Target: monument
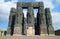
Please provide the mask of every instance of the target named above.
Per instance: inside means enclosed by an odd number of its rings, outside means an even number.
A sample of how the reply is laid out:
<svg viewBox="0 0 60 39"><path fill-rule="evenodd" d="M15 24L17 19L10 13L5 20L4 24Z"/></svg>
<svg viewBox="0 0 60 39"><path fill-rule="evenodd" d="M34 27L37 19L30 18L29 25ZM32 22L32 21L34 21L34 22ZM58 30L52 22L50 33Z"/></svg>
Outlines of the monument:
<svg viewBox="0 0 60 39"><path fill-rule="evenodd" d="M9 19L9 23L7 31L7 35L18 36L24 35L31 36L38 35L43 36L52 35L56 34L54 32L54 30L52 26L52 19L50 18L52 18L50 13L50 9L49 8L45 8L44 10L44 3L42 2L17 2L17 6L15 10L15 8L11 8ZM22 10L25 8L29 9L28 10L26 19L25 17L24 19L24 14ZM35 19L33 9L36 8L38 9L37 17ZM27 27L26 25L27 23Z"/></svg>

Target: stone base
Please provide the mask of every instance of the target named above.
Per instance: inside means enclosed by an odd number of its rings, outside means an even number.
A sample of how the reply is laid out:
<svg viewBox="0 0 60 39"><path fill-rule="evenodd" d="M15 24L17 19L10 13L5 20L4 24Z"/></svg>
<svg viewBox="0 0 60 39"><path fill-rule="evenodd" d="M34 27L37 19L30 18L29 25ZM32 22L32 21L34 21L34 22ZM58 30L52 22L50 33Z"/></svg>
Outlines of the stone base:
<svg viewBox="0 0 60 39"><path fill-rule="evenodd" d="M49 34L49 36L56 36L53 34Z"/></svg>
<svg viewBox="0 0 60 39"><path fill-rule="evenodd" d="M27 36L31 36L35 35L35 31L33 27L28 27L27 32Z"/></svg>
<svg viewBox="0 0 60 39"><path fill-rule="evenodd" d="M48 34L40 34L40 36L48 36Z"/></svg>
<svg viewBox="0 0 60 39"><path fill-rule="evenodd" d="M22 34L22 28L18 27L14 27L14 31L13 35L16 34Z"/></svg>
<svg viewBox="0 0 60 39"><path fill-rule="evenodd" d="M9 34L5 35L8 36L12 36Z"/></svg>
<svg viewBox="0 0 60 39"><path fill-rule="evenodd" d="M3 36L1 37L0 38L1 39L60 39L60 36Z"/></svg>
<svg viewBox="0 0 60 39"><path fill-rule="evenodd" d="M47 35L46 36L48 35L47 29L47 26L45 25L41 25L40 28L40 32L41 36Z"/></svg>
<svg viewBox="0 0 60 39"><path fill-rule="evenodd" d="M20 34L13 34L13 36L23 36Z"/></svg>

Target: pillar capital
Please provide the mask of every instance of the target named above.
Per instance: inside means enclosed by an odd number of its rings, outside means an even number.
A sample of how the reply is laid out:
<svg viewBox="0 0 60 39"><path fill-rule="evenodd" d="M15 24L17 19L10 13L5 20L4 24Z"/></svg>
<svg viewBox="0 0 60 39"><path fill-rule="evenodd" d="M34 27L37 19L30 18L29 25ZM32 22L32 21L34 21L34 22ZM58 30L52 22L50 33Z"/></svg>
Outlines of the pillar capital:
<svg viewBox="0 0 60 39"><path fill-rule="evenodd" d="M39 7L44 7L44 3L43 2L39 2Z"/></svg>
<svg viewBox="0 0 60 39"><path fill-rule="evenodd" d="M50 8L45 8L45 12L46 14L50 14Z"/></svg>
<svg viewBox="0 0 60 39"><path fill-rule="evenodd" d="M22 7L22 2L17 2L17 7Z"/></svg>

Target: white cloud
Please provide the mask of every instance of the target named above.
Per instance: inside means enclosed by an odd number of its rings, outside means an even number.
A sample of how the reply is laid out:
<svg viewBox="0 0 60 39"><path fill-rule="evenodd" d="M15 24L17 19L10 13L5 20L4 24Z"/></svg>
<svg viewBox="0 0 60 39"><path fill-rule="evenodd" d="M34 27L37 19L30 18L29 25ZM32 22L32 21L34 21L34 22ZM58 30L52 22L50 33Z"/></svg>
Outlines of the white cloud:
<svg viewBox="0 0 60 39"><path fill-rule="evenodd" d="M11 0L11 2L18 2L18 0Z"/></svg>
<svg viewBox="0 0 60 39"><path fill-rule="evenodd" d="M4 25L7 25L9 24L7 24L8 22L9 18L10 10L12 7L16 8L16 3L10 2L12 1L4 2L4 0L0 0L0 26L3 26L1 27L0 28L1 29L5 29L5 30L7 29L3 27L8 27ZM2 23L1 24L1 22L2 22ZM5 24L5 23L6 23L6 24Z"/></svg>
<svg viewBox="0 0 60 39"><path fill-rule="evenodd" d="M12 2L8 1L10 2L4 2L4 0L1 0L0 3L0 17L1 19L5 19L8 20L9 15L11 7L12 7L16 8L16 4Z"/></svg>
<svg viewBox="0 0 60 39"><path fill-rule="evenodd" d="M24 17L26 18L27 13L27 9L23 9Z"/></svg>
<svg viewBox="0 0 60 39"><path fill-rule="evenodd" d="M35 9L34 12L34 17L37 17L38 9Z"/></svg>
<svg viewBox="0 0 60 39"><path fill-rule="evenodd" d="M44 7L47 8L47 7L51 9L54 9L54 4L53 6L52 0L34 0L37 2L43 1L44 3Z"/></svg>
<svg viewBox="0 0 60 39"><path fill-rule="evenodd" d="M5 0L0 0L0 4L1 3Z"/></svg>
<svg viewBox="0 0 60 39"><path fill-rule="evenodd" d="M60 0L56 0L57 3L60 3Z"/></svg>
<svg viewBox="0 0 60 39"><path fill-rule="evenodd" d="M52 22L54 29L55 30L56 30L60 29L60 12L53 12L51 13L52 17Z"/></svg>

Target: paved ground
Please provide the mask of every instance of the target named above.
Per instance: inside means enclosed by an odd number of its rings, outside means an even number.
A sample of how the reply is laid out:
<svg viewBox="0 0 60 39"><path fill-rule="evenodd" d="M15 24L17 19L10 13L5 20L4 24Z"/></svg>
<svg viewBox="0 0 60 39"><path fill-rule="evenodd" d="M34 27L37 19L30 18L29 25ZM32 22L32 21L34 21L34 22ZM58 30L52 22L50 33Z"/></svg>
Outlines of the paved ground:
<svg viewBox="0 0 60 39"><path fill-rule="evenodd" d="M3 36L1 37L0 35L0 39L60 39L60 36Z"/></svg>

